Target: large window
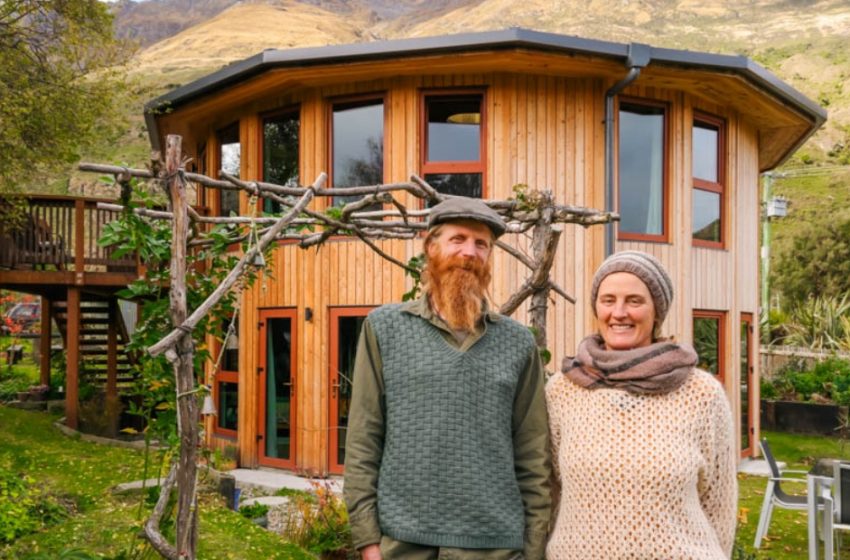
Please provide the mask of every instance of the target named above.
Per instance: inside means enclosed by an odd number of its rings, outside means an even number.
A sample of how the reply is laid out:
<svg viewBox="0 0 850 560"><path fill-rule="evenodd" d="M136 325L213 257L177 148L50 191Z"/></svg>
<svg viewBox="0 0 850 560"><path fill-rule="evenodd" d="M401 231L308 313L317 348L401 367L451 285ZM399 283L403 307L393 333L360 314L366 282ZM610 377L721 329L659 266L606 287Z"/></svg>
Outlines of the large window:
<svg viewBox="0 0 850 560"><path fill-rule="evenodd" d="M725 378L724 352L725 346L725 312L719 311L693 310L693 344L698 356L698 367L716 376L722 383Z"/></svg>
<svg viewBox="0 0 850 560"><path fill-rule="evenodd" d="M284 186L297 186L299 182L299 150L300 120L298 111L294 110L264 118L263 123L263 163L262 167L263 175L263 181ZM265 198L262 211L270 213L279 213L281 209L280 203Z"/></svg>
<svg viewBox="0 0 850 560"><path fill-rule="evenodd" d="M384 103L382 97L334 103L332 108L331 137L331 182L333 187L367 186L383 184L384 134ZM360 198L359 196L347 197L333 197L333 205L341 206Z"/></svg>
<svg viewBox="0 0 850 560"><path fill-rule="evenodd" d="M621 218L619 225L619 239L667 241L666 212L667 185L666 174L666 104L646 101L625 100L620 102L618 126L619 134L618 160L619 204L618 208Z"/></svg>
<svg viewBox="0 0 850 560"><path fill-rule="evenodd" d="M238 425L238 387L239 351L239 329L238 320L234 321L233 329L228 337L227 333L231 321L228 319L222 322L222 341L215 345L216 352L214 356L217 359L221 355L218 371L215 372L215 380L214 395L217 411L215 431L227 435L236 436Z"/></svg>
<svg viewBox="0 0 850 560"><path fill-rule="evenodd" d="M423 96L422 159L421 169L425 180L441 193L478 198L483 196L485 162L484 145L484 111L483 94L479 92L451 92L447 93L428 93Z"/></svg>
<svg viewBox="0 0 850 560"><path fill-rule="evenodd" d="M330 412L330 440L330 472L342 473L345 459L345 443L350 409L354 364L359 337L365 317L372 308L364 307L330 308L331 334L330 367L329 383L331 387Z"/></svg>
<svg viewBox="0 0 850 560"><path fill-rule="evenodd" d="M216 132L219 146L219 168L223 171L238 178L240 174L241 162L241 147L239 135L239 124L238 122ZM228 216L232 214L239 215L239 190L219 189L218 216Z"/></svg>
<svg viewBox="0 0 850 560"><path fill-rule="evenodd" d="M722 120L698 114L694 120L692 132L693 202L693 245L716 247L723 247L724 181L723 161L724 129Z"/></svg>

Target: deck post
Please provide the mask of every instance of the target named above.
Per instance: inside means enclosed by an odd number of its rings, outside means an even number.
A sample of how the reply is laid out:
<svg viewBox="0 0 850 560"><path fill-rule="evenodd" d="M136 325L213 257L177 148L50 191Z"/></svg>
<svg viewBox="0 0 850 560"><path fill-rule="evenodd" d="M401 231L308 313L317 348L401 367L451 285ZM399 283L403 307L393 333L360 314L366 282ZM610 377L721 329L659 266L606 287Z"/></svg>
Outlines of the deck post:
<svg viewBox="0 0 850 560"><path fill-rule="evenodd" d="M67 318L66 391L66 425L73 429L78 429L78 397L80 366L80 302L81 298L80 289L76 287L69 287L67 295Z"/></svg>
<svg viewBox="0 0 850 560"><path fill-rule="evenodd" d="M50 301L47 297L41 296L41 314L40 337L40 385L50 385L50 380L51 337L52 310Z"/></svg>

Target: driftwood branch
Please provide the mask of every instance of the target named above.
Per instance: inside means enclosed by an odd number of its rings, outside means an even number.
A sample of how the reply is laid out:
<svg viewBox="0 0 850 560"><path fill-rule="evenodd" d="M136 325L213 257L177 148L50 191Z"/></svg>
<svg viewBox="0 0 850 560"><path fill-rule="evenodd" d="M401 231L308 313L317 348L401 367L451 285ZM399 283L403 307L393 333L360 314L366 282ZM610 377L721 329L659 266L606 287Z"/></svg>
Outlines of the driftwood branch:
<svg viewBox="0 0 850 560"><path fill-rule="evenodd" d="M188 318L157 343L148 348L148 352L153 356L159 355L174 344L181 334L193 331L197 324L209 311L234 285L249 262L265 249L290 222L303 211L312 199L316 189L327 181L327 175L322 172L312 187L308 189L299 202L260 238L258 245L246 252L227 276L202 305L197 308Z"/></svg>
<svg viewBox="0 0 850 560"><path fill-rule="evenodd" d="M167 476L160 486L160 494L153 510L150 516L144 526L144 533L146 538L151 545L161 556L170 560L180 560L177 549L167 541L160 531L160 524L177 478L177 465L173 463Z"/></svg>

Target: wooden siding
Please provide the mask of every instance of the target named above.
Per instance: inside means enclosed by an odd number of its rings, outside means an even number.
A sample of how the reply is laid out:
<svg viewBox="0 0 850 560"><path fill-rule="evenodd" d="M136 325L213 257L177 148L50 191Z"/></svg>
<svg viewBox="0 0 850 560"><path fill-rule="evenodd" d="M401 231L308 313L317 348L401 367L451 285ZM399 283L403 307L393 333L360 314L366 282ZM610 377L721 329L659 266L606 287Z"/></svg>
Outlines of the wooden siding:
<svg viewBox="0 0 850 560"><path fill-rule="evenodd" d="M490 198L510 198L514 184L524 183L533 188L551 189L559 202L604 208L604 93L614 80L555 76L555 71L538 74L498 72L417 76L405 71L394 77L294 89L286 79L252 93L229 90L216 99L168 116L162 122L165 134L180 114L196 116L180 125L179 130L192 132L186 147L206 141L208 164L212 166L217 126L239 119L242 145L242 177L258 178L261 166L261 113L281 107L300 106L301 127L300 176L306 184L328 168L328 107L334 97L379 92L385 93L385 181L402 181L419 171L419 109L422 89L484 87L489 132L485 144L488 182L484 189ZM692 308L727 310L729 333L736 333L741 311L756 312L755 238L758 215L757 183L759 142L756 126L744 122L736 112L679 91L639 85L628 89L624 94L669 102L670 243L617 242L617 249L640 249L656 255L669 270L676 287L676 297L664 330L682 340L690 341ZM399 301L411 284L400 269L386 262L361 243L336 238L318 249L303 250L284 242L274 251L271 274L264 275L242 297L238 443L242 466L257 466L258 390L256 373L259 359L258 321L260 309L295 308L297 337L295 445L293 452L299 470L327 472L329 457L329 306L370 306ZM553 269L553 279L579 300L575 306L554 295L549 324L550 371L558 371L564 356L572 354L579 340L595 328L587 296L593 273L604 258L604 227L563 226L558 258ZM722 250L691 247L691 127L694 108L727 120L727 248ZM492 296L498 306L529 276L530 272L510 256L495 250ZM726 376L729 395L735 403L739 346L737 336L728 337L725 360L734 369ZM382 248L404 262L421 251L421 240L380 242ZM506 236L507 242L530 252L530 236ZM527 305L516 312L515 319L526 322ZM312 208L323 209L327 201L314 201ZM419 203L408 195L407 204L413 208ZM245 87L250 91L261 86L250 81ZM247 197L243 196L242 209L247 212Z"/></svg>

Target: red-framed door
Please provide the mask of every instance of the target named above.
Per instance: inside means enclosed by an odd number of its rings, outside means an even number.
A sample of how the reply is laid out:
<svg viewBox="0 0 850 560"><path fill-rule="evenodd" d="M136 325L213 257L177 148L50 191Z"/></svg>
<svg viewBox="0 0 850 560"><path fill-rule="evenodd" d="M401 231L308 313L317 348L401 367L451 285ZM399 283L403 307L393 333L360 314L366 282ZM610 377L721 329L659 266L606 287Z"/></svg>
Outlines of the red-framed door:
<svg viewBox="0 0 850 560"><path fill-rule="evenodd" d="M749 313L742 313L740 328L740 387L741 457L747 457L753 455L754 445L754 425L753 416L755 411L752 388L754 376L754 348L753 344L754 338L753 314Z"/></svg>
<svg viewBox="0 0 850 560"><path fill-rule="evenodd" d="M262 465L284 468L294 468L297 448L296 404L297 386L297 348L296 309L260 309L258 373L259 382L258 423L258 462Z"/></svg>
<svg viewBox="0 0 850 560"><path fill-rule="evenodd" d="M341 474L344 470L345 450L345 439L347 427L353 377L353 369L357 345L365 316L375 307L333 307L329 309L330 328L329 383L330 388L329 411L329 472Z"/></svg>

